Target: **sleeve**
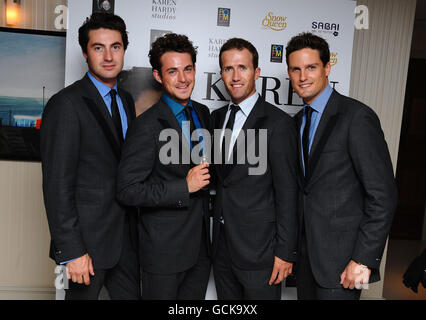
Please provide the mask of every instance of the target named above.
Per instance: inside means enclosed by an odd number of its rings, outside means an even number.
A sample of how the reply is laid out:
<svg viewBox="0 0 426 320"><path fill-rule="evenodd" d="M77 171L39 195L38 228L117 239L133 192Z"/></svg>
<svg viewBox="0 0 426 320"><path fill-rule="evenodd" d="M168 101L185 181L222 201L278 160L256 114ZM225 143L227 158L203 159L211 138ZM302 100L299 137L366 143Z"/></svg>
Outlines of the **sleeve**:
<svg viewBox="0 0 426 320"><path fill-rule="evenodd" d="M189 194L186 179L172 179L168 180L158 178L154 179L152 174L156 167L159 155L157 150L158 132L151 121L152 119L145 121L144 114L133 122L129 129L123 146L121 158L118 171L117 184L117 198L124 205L140 207L187 207L189 204Z"/></svg>
<svg viewBox="0 0 426 320"><path fill-rule="evenodd" d="M297 144L297 135L295 122L287 115L283 120L278 122L273 131L269 148L269 157L268 161L271 167L275 197L276 221L276 234L275 255L284 260L295 263L297 254L298 220L297 212L298 194L297 178L298 172Z"/></svg>
<svg viewBox="0 0 426 320"><path fill-rule="evenodd" d="M352 259L373 269L378 269L390 229L397 202L397 191L393 173L392 165L387 145L377 116L369 107L362 107L355 114L351 124L349 136L349 152L357 175L362 184L365 191L364 214L360 224L357 241L352 255Z"/></svg>
<svg viewBox="0 0 426 320"><path fill-rule="evenodd" d="M71 101L61 95L56 95L48 102L43 113L40 137L40 143L43 177L43 194L50 232L52 238L55 261L59 263L80 257L87 252L82 238L75 201L75 189L79 158L80 138L79 121Z"/></svg>

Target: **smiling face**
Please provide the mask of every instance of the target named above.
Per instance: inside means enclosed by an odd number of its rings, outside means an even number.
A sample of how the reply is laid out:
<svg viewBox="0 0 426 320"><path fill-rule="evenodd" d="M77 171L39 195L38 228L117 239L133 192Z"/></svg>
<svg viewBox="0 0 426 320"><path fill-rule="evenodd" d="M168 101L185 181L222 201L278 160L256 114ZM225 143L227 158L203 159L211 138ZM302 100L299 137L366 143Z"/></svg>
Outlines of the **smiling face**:
<svg viewBox="0 0 426 320"><path fill-rule="evenodd" d="M163 89L168 96L177 102L183 105L187 105L193 90L195 83L195 66L192 61L191 55L189 53L167 52L162 55L160 60L161 66L161 71L154 69L153 72L154 78L163 85Z"/></svg>
<svg viewBox="0 0 426 320"><path fill-rule="evenodd" d="M253 95L256 91L255 81L259 78L260 72L260 68L254 69L252 55L249 50L245 48L241 50L235 49L224 51L221 56L221 66L222 64L221 76L227 91L231 97L233 103L238 104Z"/></svg>
<svg viewBox="0 0 426 320"><path fill-rule="evenodd" d="M328 77L331 67L329 62L324 66L320 58L319 51L309 48L305 48L292 52L289 56L289 61L288 72L291 82L293 88L306 104L311 104L320 94L326 87L328 83Z"/></svg>
<svg viewBox="0 0 426 320"><path fill-rule="evenodd" d="M87 61L89 69L92 75L98 80L112 88L115 85L118 74L122 70L124 61L124 48L122 38L120 32L115 30L101 28L89 31L89 41L87 47L87 53L82 52Z"/></svg>

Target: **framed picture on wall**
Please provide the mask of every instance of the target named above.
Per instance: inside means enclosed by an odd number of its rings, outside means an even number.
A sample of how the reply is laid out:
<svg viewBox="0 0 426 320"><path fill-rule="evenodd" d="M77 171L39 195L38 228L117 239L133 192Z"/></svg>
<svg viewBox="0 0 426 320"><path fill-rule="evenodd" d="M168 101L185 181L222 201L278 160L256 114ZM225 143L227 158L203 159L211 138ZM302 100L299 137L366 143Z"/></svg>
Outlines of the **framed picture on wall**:
<svg viewBox="0 0 426 320"><path fill-rule="evenodd" d="M65 69L65 32L57 32L7 28L0 27L0 34L0 87L0 159L34 161L40 161L40 151L39 132L43 110L49 98L64 87Z"/></svg>

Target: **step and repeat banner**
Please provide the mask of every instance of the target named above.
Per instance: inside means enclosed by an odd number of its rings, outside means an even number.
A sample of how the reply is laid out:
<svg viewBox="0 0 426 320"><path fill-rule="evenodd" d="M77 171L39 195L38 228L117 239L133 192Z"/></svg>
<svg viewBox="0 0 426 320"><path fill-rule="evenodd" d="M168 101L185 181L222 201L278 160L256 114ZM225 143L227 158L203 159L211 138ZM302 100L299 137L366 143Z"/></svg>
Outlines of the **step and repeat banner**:
<svg viewBox="0 0 426 320"><path fill-rule="evenodd" d="M332 70L329 79L332 86L345 95L349 94L353 38L354 33L355 1L329 0L306 0L302 2L290 0L266 0L258 1L236 0L145 0L141 1L127 0L104 1L68 0L68 27L66 45L66 62L65 85L69 85L83 76L88 69L78 44L78 29L95 8L104 5L108 9L121 16L127 24L130 44L126 52L124 69L118 81L134 96L138 115L157 101L161 93L161 89L153 78L148 56L151 43L159 36L169 32L173 32L187 35L198 49L196 68L196 83L192 98L208 106L212 110L224 106L229 98L220 77L219 60L219 52L222 45L229 38L240 37L251 41L259 52L259 65L262 74L256 84L257 90L266 100L293 115L301 108L302 100L290 89L285 58L285 47L290 38L301 32L311 32L325 38L330 45ZM283 298L295 299L295 289L283 287ZM214 283L211 278L206 299L216 299Z"/></svg>
<svg viewBox="0 0 426 320"><path fill-rule="evenodd" d="M355 1L329 0L307 0L302 2L290 0L266 0L258 1L236 0L145 0L141 1L127 0L104 1L100 0L68 0L68 25L66 51L66 71L65 84L68 85L82 77L88 69L78 44L78 29L86 18L98 7L103 5L122 17L127 24L130 44L126 52L124 70L120 78L121 84L131 92L136 102L138 115L159 99L159 89L154 82L148 56L151 43L159 36L169 32L185 34L198 47L196 83L192 98L206 105L212 110L223 106L229 98L220 78L219 57L220 48L227 39L239 36L252 42L259 52L259 66L261 70L261 76L256 83L257 91L268 101L292 115L299 111L302 101L290 88L285 57L285 47L290 38L301 32L311 32L325 38L330 45L332 70L329 78L331 85L344 95L349 93L354 26Z"/></svg>

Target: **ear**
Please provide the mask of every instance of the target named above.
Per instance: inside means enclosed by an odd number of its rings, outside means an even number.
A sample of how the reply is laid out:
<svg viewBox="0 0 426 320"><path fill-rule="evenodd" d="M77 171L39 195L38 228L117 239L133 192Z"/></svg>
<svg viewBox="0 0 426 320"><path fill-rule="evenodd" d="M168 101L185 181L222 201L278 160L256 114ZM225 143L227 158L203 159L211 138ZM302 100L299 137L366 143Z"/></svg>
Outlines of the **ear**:
<svg viewBox="0 0 426 320"><path fill-rule="evenodd" d="M86 61L87 61L88 57L87 53L85 53L82 49L82 53Z"/></svg>
<svg viewBox="0 0 426 320"><path fill-rule="evenodd" d="M153 70L153 75L156 81L160 83L161 84L162 84L162 80L160 72L156 69Z"/></svg>
<svg viewBox="0 0 426 320"><path fill-rule="evenodd" d="M261 70L258 66L255 70L255 80L257 80L259 78Z"/></svg>
<svg viewBox="0 0 426 320"><path fill-rule="evenodd" d="M330 62L328 62L325 67L326 75L328 77L331 71L331 66Z"/></svg>

